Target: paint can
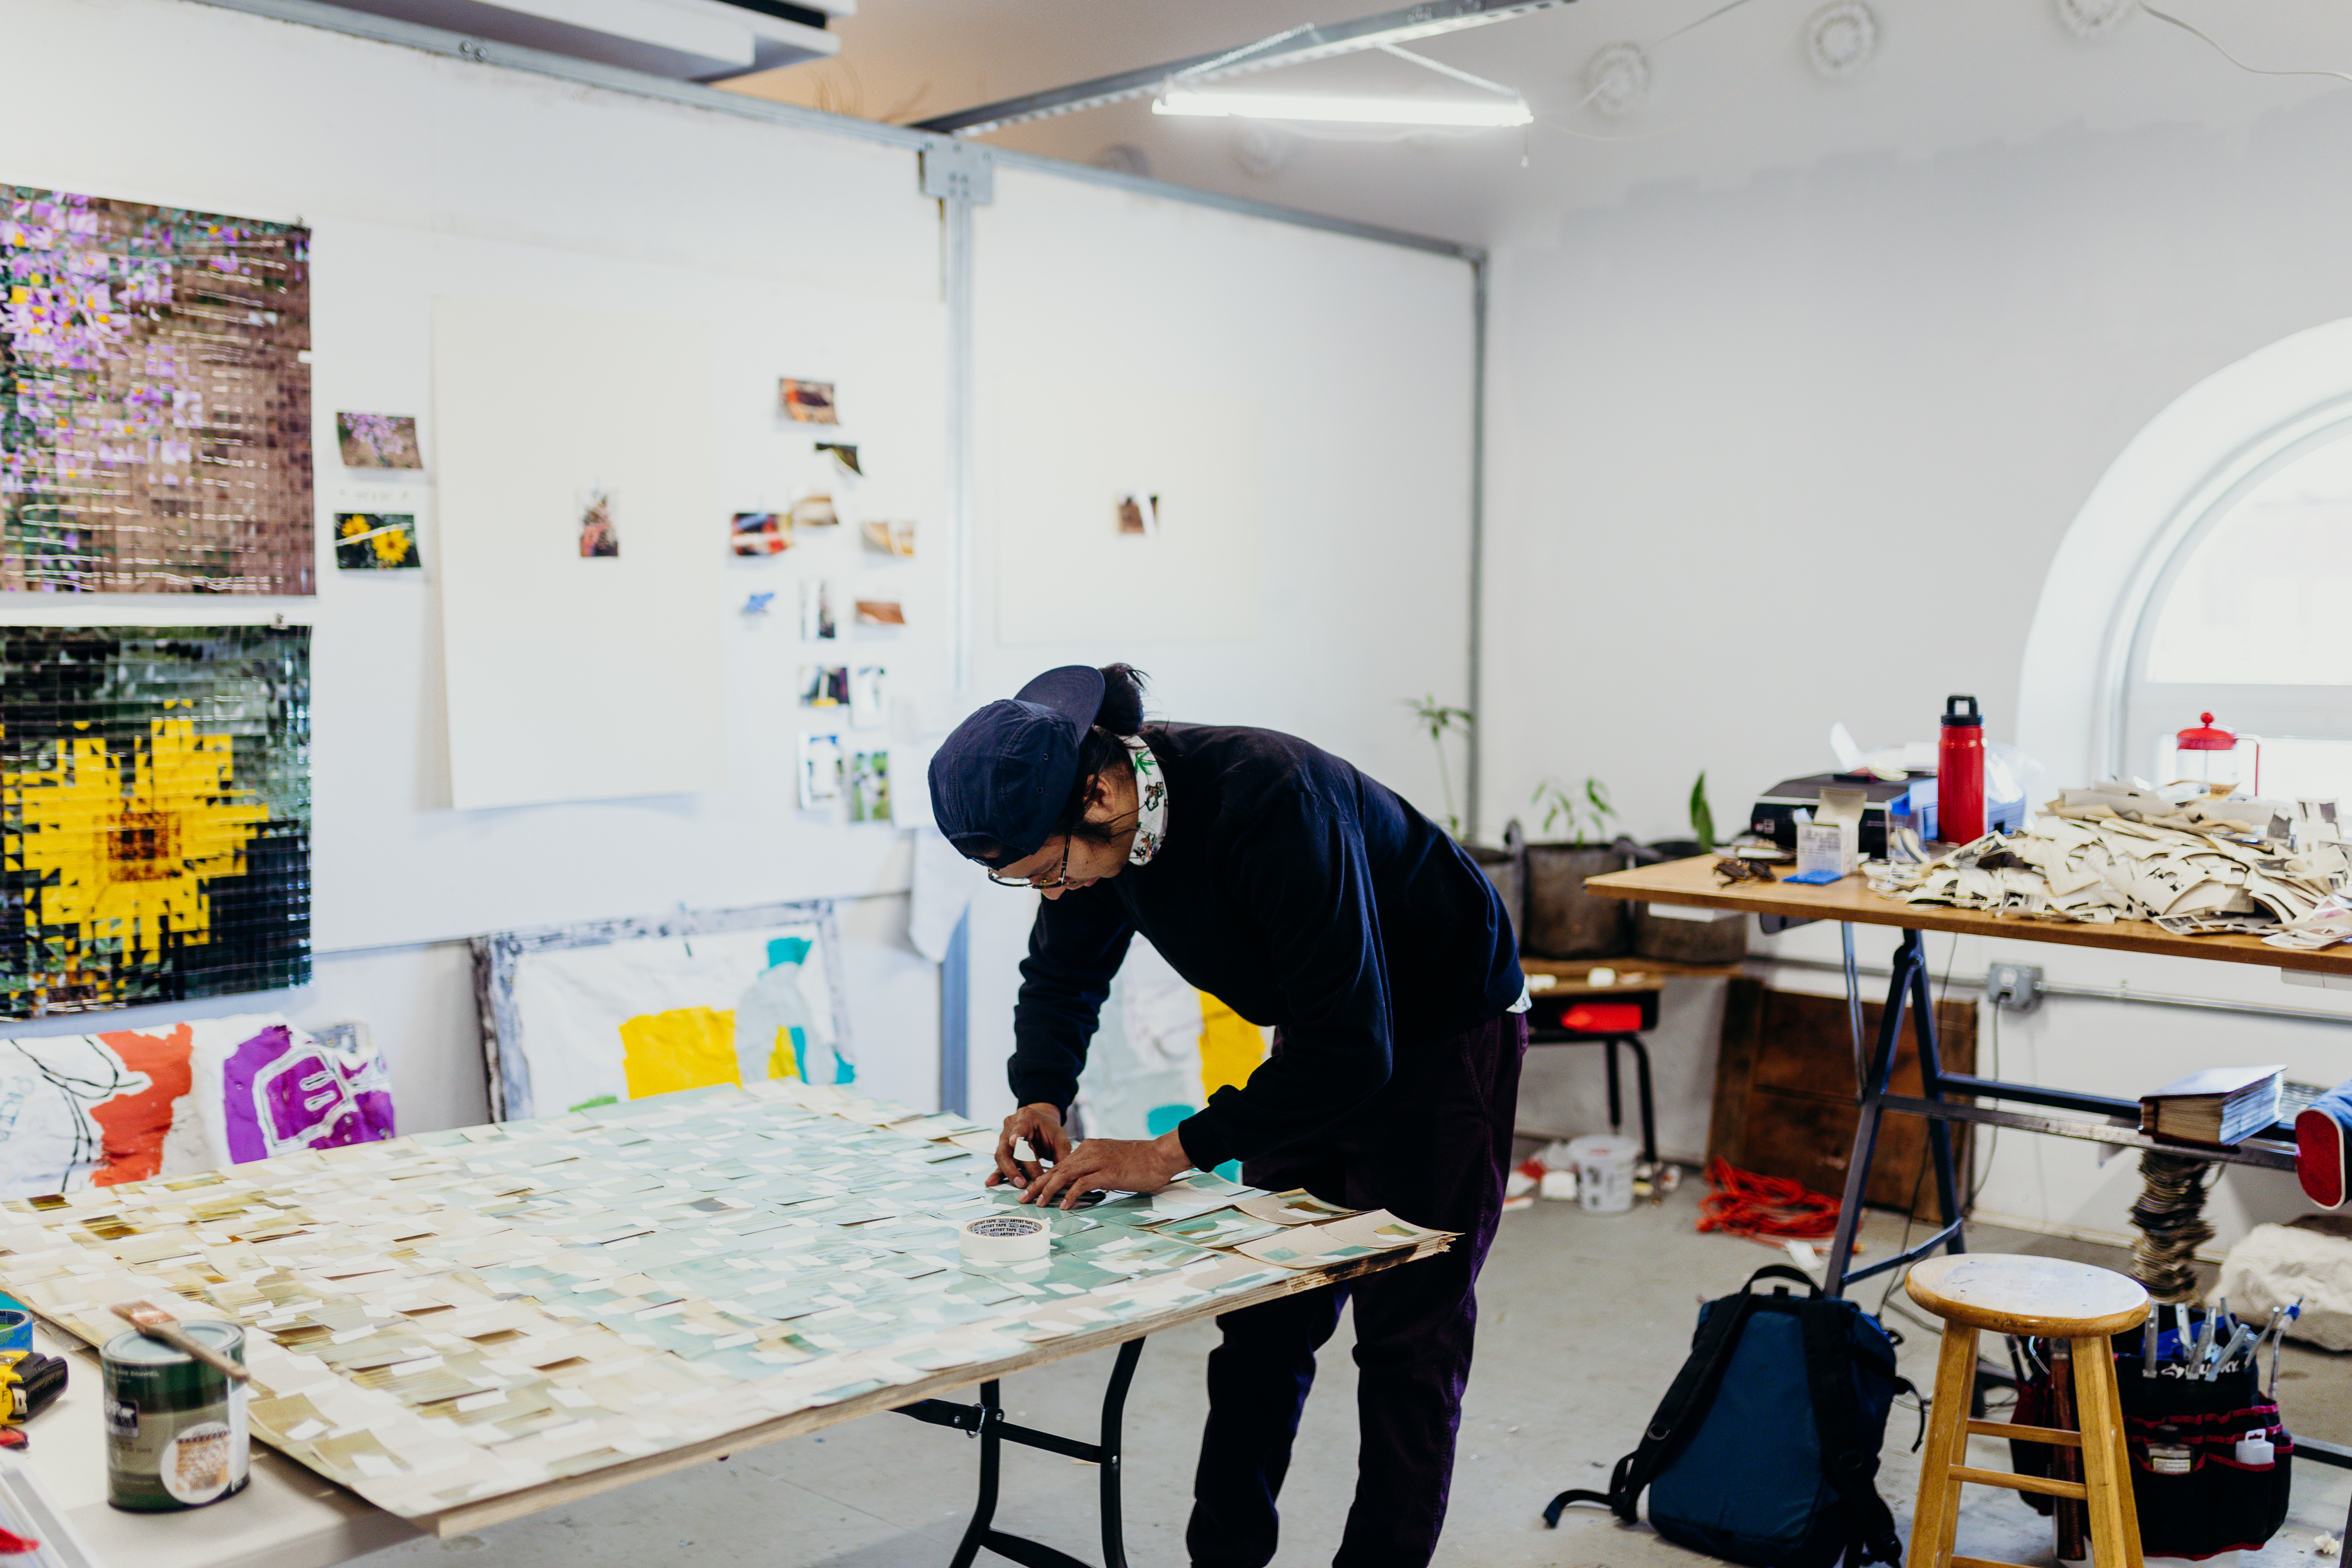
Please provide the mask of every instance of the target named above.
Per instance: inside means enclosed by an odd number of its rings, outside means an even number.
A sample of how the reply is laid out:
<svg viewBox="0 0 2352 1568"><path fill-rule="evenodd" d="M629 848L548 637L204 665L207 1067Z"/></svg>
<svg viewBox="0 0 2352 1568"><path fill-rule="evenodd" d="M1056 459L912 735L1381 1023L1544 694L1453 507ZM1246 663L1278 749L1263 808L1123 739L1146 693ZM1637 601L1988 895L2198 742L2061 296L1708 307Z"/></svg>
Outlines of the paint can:
<svg viewBox="0 0 2352 1568"><path fill-rule="evenodd" d="M1606 1135L1582 1137L1570 1141L1566 1151L1577 1168L1579 1202L1585 1212L1609 1214L1628 1212L1633 1205L1633 1178L1640 1146L1627 1139Z"/></svg>
<svg viewBox="0 0 2352 1568"><path fill-rule="evenodd" d="M242 1489L248 1480L249 1444L246 1388L231 1384L223 1373L160 1341L131 1331L103 1346L104 1410L109 1436L109 1500L114 1508L133 1511L170 1511L203 1506ZM183 1331L242 1364L245 1335L237 1325L216 1321L184 1321Z"/></svg>

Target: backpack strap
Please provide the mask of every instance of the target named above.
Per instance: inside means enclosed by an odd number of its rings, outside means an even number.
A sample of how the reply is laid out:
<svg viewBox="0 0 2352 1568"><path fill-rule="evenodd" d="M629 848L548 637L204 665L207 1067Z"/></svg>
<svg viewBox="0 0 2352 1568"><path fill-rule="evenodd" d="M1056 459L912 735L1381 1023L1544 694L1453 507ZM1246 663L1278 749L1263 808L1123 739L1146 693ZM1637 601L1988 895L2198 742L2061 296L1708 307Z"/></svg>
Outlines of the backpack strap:
<svg viewBox="0 0 2352 1568"><path fill-rule="evenodd" d="M1846 1505L1851 1532L1845 1560L1848 1568L1874 1561L1899 1564L1903 1549L1889 1510L1875 1489L1874 1479L1880 1464L1876 1446L1866 1443L1852 1367L1857 1359L1877 1360L1855 1355L1845 1304L1823 1302L1801 1313L1809 1388L1824 1476Z"/></svg>
<svg viewBox="0 0 2352 1568"><path fill-rule="evenodd" d="M1637 1448L1616 1463L1607 1492L1573 1489L1558 1494L1542 1511L1548 1528L1556 1528L1561 1513L1570 1503L1588 1502L1607 1506L1626 1524L1637 1523L1639 1495L1678 1452L1708 1409L1758 1298L1748 1289L1766 1277L1785 1276L1805 1286L1817 1298L1821 1289L1806 1275L1786 1265L1769 1265L1756 1271L1738 1293L1715 1303L1696 1334L1693 1350L1654 1414Z"/></svg>

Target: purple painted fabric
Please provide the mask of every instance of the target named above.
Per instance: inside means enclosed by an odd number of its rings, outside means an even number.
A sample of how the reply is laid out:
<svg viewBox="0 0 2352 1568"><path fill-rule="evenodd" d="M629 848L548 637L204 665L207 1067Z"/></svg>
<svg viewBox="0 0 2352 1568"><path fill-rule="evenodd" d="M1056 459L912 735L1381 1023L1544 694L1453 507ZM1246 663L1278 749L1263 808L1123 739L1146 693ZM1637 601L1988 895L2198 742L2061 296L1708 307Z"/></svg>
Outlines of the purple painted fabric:
<svg viewBox="0 0 2352 1568"><path fill-rule="evenodd" d="M274 1024L234 1048L223 1066L225 1123L229 1157L238 1163L304 1148L328 1148L385 1139L394 1135L393 1106L382 1062L373 1056L344 1056L304 1037L299 1046L289 1026Z"/></svg>

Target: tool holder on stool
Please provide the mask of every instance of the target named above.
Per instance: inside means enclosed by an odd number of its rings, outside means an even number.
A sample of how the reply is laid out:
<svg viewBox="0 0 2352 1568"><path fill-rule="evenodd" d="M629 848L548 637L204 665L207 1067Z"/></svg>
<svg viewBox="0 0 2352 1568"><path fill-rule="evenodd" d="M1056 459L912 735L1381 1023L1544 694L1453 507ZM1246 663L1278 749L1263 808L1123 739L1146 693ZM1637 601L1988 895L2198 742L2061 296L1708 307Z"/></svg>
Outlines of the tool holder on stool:
<svg viewBox="0 0 2352 1568"><path fill-rule="evenodd" d="M2258 1372L2252 1364L2219 1373L2211 1382L2187 1376L2184 1363L2159 1359L2158 1377L2143 1377L2142 1340L2136 1331L2116 1336L2114 1363L2130 1459L2132 1489L2145 1553L2156 1556L2198 1558L2230 1550L2258 1551L2284 1522L2290 1502L2293 1439L2281 1422L2278 1405L2261 1392ZM2039 1425L2048 1415L2051 1388L2048 1341L2020 1342L2032 1368L2019 1387L2016 1422ZM2021 1475L2051 1476L2054 1451L2042 1444L2011 1441L2012 1465ZM2274 1445L2273 1463L2266 1467L2243 1466L2235 1457L2237 1441L2258 1429ZM2023 1500L2042 1513L2052 1512L2052 1499L2027 1493ZM2187 1449L2187 1458L2167 1454L2160 1467L2151 1449ZM2224 1342L2235 1324L2226 1318L2215 1332Z"/></svg>

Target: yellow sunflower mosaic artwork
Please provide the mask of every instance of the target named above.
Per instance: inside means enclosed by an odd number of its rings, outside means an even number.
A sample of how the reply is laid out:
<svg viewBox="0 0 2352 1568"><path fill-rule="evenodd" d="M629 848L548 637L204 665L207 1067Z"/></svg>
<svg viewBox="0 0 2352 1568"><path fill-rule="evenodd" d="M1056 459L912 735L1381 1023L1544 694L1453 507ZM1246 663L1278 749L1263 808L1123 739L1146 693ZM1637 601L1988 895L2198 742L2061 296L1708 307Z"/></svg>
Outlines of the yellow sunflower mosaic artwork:
<svg viewBox="0 0 2352 1568"><path fill-rule="evenodd" d="M28 873L27 926L66 935L81 982L104 985L102 952L133 963L156 963L169 933L187 944L204 944L212 935L206 880L245 874L245 848L270 816L266 804L235 784L235 737L198 734L188 719L157 719L127 756L100 737L60 741L52 769L0 774L0 804L11 821L9 869Z"/></svg>

